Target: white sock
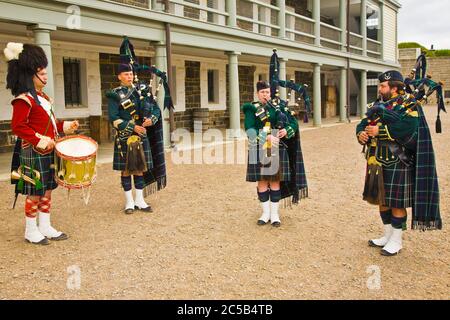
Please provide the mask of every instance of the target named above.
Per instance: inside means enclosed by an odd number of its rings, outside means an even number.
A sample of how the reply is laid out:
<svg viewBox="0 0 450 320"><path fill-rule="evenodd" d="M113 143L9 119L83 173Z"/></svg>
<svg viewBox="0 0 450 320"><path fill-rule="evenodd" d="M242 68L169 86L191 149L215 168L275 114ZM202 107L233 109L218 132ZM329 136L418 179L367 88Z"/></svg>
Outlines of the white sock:
<svg viewBox="0 0 450 320"><path fill-rule="evenodd" d="M261 202L260 201L263 212L260 218L258 219L264 221L266 224L270 219L271 214L270 207L270 201L265 201L267 202Z"/></svg>
<svg viewBox="0 0 450 320"><path fill-rule="evenodd" d="M394 228L391 236L389 240L385 246L384 245L383 249L391 254L395 254L399 252L402 248L402 238L403 230Z"/></svg>
<svg viewBox="0 0 450 320"><path fill-rule="evenodd" d="M48 238L53 238L58 237L63 233L59 231L58 231L51 226L50 219L50 213L39 212L39 230L42 234L43 235Z"/></svg>
<svg viewBox="0 0 450 320"><path fill-rule="evenodd" d="M142 209L148 207L148 205L145 201L144 197L143 196L143 189L135 189L136 194L135 201L135 205Z"/></svg>
<svg viewBox="0 0 450 320"><path fill-rule="evenodd" d="M130 191L125 191L125 195L126 201L125 209L134 209L135 204L133 198L132 190L128 190Z"/></svg>
<svg viewBox="0 0 450 320"><path fill-rule="evenodd" d="M280 221L279 212L279 202L270 202L271 208L271 223L278 222L282 222Z"/></svg>
<svg viewBox="0 0 450 320"><path fill-rule="evenodd" d="M39 230L37 226L37 220L36 216L35 218L26 217L25 240L26 239L34 243L40 242L41 241L45 238Z"/></svg>
<svg viewBox="0 0 450 320"><path fill-rule="evenodd" d="M384 225L384 233L383 237L377 239L373 239L371 240L375 245L380 246L385 246L388 242L392 234L393 230L393 228L391 224L390 223Z"/></svg>

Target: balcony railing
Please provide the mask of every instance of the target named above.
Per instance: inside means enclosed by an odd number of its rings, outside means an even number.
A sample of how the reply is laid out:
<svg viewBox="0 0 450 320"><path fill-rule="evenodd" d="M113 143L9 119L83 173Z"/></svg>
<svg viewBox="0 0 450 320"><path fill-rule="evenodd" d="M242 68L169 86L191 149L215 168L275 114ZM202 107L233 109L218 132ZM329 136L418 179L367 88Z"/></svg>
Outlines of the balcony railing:
<svg viewBox="0 0 450 320"><path fill-rule="evenodd" d="M380 58L381 55L382 45L380 41L377 41L370 38L367 38L367 55L374 58Z"/></svg>
<svg viewBox="0 0 450 320"><path fill-rule="evenodd" d="M275 37L280 37L283 28L285 32L284 37L293 41L311 44L318 43L315 38L320 36L320 46L340 51L345 45L346 39L342 39L343 34L342 29L324 22L320 22L320 34L315 35L314 28L316 23L314 19L298 13L294 7L286 6L285 11L285 28L280 27L280 8L275 5L276 1L266 0L236 0L235 14L233 18L226 8L227 0L169 0L169 12L173 15L224 26L229 25L228 20L234 18L236 27L253 33ZM359 55L366 53L369 57L381 59L382 42L367 38L365 49L363 45L364 38L359 34L350 32L350 52ZM164 0L103 0L107 2L121 3L126 6L133 6L148 10L164 10ZM309 11L301 12L306 15Z"/></svg>
<svg viewBox="0 0 450 320"><path fill-rule="evenodd" d="M341 37L341 29L337 27L321 22L321 41L323 46L330 48L339 50L340 49L342 44Z"/></svg>
<svg viewBox="0 0 450 320"><path fill-rule="evenodd" d="M310 43L310 44L314 43L315 36L314 33L314 20L310 18L301 15L294 12L286 11L286 36L293 41Z"/></svg>

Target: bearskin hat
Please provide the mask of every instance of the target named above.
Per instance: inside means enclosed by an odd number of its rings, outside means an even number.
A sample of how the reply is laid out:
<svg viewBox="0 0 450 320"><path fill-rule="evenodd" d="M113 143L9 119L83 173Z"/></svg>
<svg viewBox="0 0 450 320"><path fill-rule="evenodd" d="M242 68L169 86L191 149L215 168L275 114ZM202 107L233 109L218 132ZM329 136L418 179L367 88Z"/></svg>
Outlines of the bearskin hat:
<svg viewBox="0 0 450 320"><path fill-rule="evenodd" d="M7 44L6 48L4 50L5 57L8 62L7 84L6 88L11 90L12 94L15 96L28 92L35 93L33 81L33 76L37 73L39 69L46 68L48 64L48 61L44 51L40 46L31 44L11 43L13 42Z"/></svg>

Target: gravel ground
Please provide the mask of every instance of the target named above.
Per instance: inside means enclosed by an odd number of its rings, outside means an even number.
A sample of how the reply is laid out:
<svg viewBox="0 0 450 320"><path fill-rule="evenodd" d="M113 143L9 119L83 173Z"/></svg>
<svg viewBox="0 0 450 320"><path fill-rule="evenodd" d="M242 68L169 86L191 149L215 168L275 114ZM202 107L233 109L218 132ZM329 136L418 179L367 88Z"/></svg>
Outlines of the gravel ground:
<svg viewBox="0 0 450 320"><path fill-rule="evenodd" d="M71 236L69 240L42 247L25 243L23 237L24 227L23 196L19 200L15 210L10 210L13 190L7 182L0 182L0 212L2 219L0 226L0 299L449 299L450 293L449 243L448 238L450 171L446 159L450 159L450 116L442 115L444 134L433 134L440 185L444 229L440 231L422 232L408 230L404 236L404 248L398 257L382 257L377 249L368 247L367 240L380 234L382 228L377 209L362 201L361 196L364 179L364 162L360 146L354 138L355 123L302 132L302 140L311 196L291 210L281 209L282 227L256 226L260 212L254 184L245 182L245 164L225 165L175 165L168 154L169 185L165 190L147 198L154 208L154 213L122 214L124 201L117 172L112 171L110 164L99 165L98 179L93 187L89 206L84 204L79 192L72 192L69 199L65 190L58 188L53 195L53 224ZM426 111L434 133L435 107ZM378 274L380 278L379 286L373 280Z"/></svg>

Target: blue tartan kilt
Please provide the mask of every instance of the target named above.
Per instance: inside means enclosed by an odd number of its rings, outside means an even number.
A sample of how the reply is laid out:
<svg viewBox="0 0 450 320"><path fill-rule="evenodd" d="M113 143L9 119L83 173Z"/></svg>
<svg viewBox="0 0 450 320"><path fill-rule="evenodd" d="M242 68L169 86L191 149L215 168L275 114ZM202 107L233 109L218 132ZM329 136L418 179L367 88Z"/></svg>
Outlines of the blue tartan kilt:
<svg viewBox="0 0 450 320"><path fill-rule="evenodd" d="M405 208L412 207L414 196L414 181L415 169L413 165L409 167L400 161L389 166L383 165L383 174L386 206L392 208Z"/></svg>
<svg viewBox="0 0 450 320"><path fill-rule="evenodd" d="M117 139L114 145L113 169L114 170L125 171L126 169L127 149L127 145L126 140L117 142ZM141 138L141 143L143 147L145 158L147 165L148 170L153 168L153 162L152 157L151 150L148 137L146 136ZM121 147L119 150L119 142Z"/></svg>
<svg viewBox="0 0 450 320"><path fill-rule="evenodd" d="M22 191L18 190L16 184L16 192L20 193L24 195L37 196L43 196L47 190L51 190L56 189L58 185L55 180L55 175L54 160L55 155L54 151L46 155L42 155L37 152L30 146L24 147L20 150L20 163L26 166L24 172L26 176L31 177L31 168L38 171L40 175L40 180L43 186L43 188L39 190L36 190L36 186L28 182L24 181L24 186Z"/></svg>
<svg viewBox="0 0 450 320"><path fill-rule="evenodd" d="M249 145L247 169L246 177L246 181L250 182L265 181L290 181L290 176L289 159L287 150L281 143L278 148L272 148L272 153L270 157L266 157L266 151L260 152L260 146Z"/></svg>

